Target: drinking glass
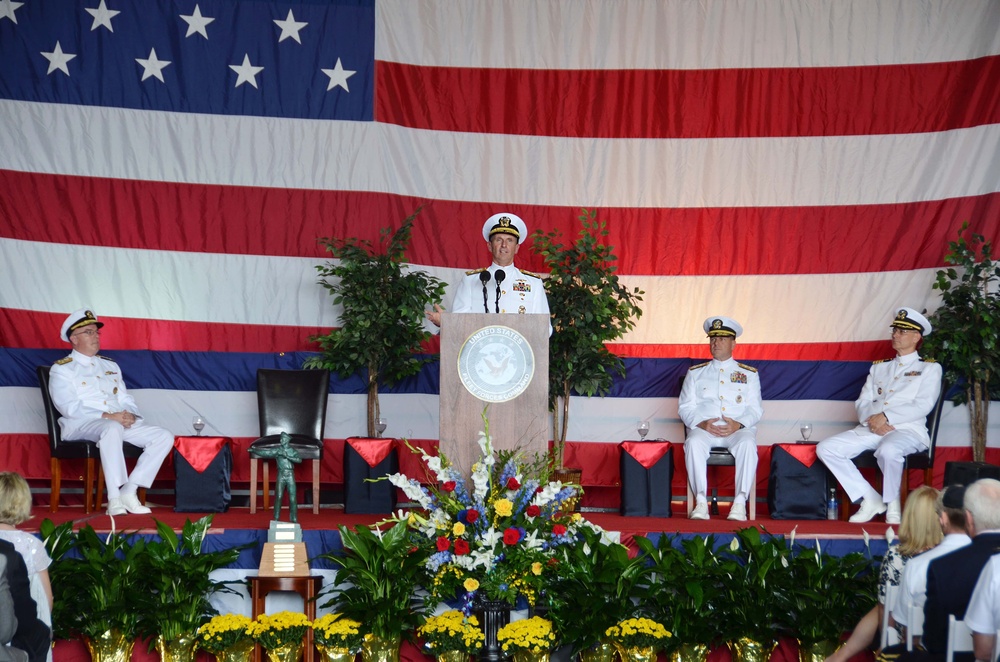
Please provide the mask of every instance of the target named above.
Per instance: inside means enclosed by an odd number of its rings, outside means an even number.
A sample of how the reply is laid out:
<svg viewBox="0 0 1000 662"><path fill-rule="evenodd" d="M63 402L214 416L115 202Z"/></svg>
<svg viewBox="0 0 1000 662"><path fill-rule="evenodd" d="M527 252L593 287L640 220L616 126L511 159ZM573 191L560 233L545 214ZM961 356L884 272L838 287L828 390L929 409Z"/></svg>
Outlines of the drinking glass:
<svg viewBox="0 0 1000 662"><path fill-rule="evenodd" d="M800 432L804 441L809 441L812 431L812 425L808 423L802 424L800 428Z"/></svg>
<svg viewBox="0 0 1000 662"><path fill-rule="evenodd" d="M387 426L387 419L382 417L377 419L375 427L378 436L380 439Z"/></svg>
<svg viewBox="0 0 1000 662"><path fill-rule="evenodd" d="M193 417L192 423L193 427L196 432L196 435L200 436L202 431L205 427L206 423L204 419L200 415Z"/></svg>
<svg viewBox="0 0 1000 662"><path fill-rule="evenodd" d="M649 431L649 422L644 420L638 420L636 426L637 431L640 437L640 441L644 441L645 438Z"/></svg>

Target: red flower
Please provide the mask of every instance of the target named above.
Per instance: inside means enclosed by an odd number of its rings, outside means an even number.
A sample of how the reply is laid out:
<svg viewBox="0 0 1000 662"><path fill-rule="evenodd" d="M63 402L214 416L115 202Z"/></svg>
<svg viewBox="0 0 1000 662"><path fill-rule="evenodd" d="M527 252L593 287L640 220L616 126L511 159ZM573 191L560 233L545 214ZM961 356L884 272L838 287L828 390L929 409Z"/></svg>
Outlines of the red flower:
<svg viewBox="0 0 1000 662"><path fill-rule="evenodd" d="M511 527L505 530L504 533L503 540L504 544L509 546L517 544L521 537L520 531L516 528Z"/></svg>
<svg viewBox="0 0 1000 662"><path fill-rule="evenodd" d="M557 524L553 526L552 533L555 535L562 535L566 533L566 527L561 524Z"/></svg>
<svg viewBox="0 0 1000 662"><path fill-rule="evenodd" d="M470 550L470 547L468 542L462 539L456 539L454 547L454 553L459 556L468 554Z"/></svg>
<svg viewBox="0 0 1000 662"><path fill-rule="evenodd" d="M450 542L448 538L444 536L437 537L436 544L437 550L440 552L447 551L450 546Z"/></svg>
<svg viewBox="0 0 1000 662"><path fill-rule="evenodd" d="M520 488L520 484L515 477L510 477L508 480L506 485L508 490L516 490Z"/></svg>
<svg viewBox="0 0 1000 662"><path fill-rule="evenodd" d="M468 523L474 523L478 519L480 514L477 510L473 509L468 509L466 513L466 518Z"/></svg>
<svg viewBox="0 0 1000 662"><path fill-rule="evenodd" d="M536 517L540 514L541 510L539 506L534 504L527 507L526 511L526 515L530 517Z"/></svg>
<svg viewBox="0 0 1000 662"><path fill-rule="evenodd" d="M456 487L456 481L445 481L442 486L442 490L449 493L454 491Z"/></svg>

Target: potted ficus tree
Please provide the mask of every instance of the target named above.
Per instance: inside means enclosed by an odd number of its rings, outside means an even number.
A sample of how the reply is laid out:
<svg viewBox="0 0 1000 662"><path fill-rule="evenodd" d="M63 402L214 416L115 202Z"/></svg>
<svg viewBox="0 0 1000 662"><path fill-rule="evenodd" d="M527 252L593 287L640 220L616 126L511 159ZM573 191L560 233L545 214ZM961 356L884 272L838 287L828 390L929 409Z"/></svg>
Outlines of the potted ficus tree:
<svg viewBox="0 0 1000 662"><path fill-rule="evenodd" d="M605 222L596 220L596 213L583 208L579 217L581 228L575 242L565 243L560 230L543 233L540 229L532 235L535 249L542 258L550 272L545 284L553 325L549 348L549 404L553 414L553 467L558 470L564 466L564 452L568 426L570 396L573 392L585 396L604 395L610 391L615 375L623 377L625 372L623 360L609 351L605 345L620 338L633 328L642 311L639 306L644 292L636 288L629 289L618 279L614 247L605 243L608 232Z"/></svg>
<svg viewBox="0 0 1000 662"><path fill-rule="evenodd" d="M422 344L430 335L423 326L424 311L442 300L445 286L438 278L408 266L404 261L418 209L395 230L382 228L380 245L361 239L320 238L319 242L338 260L315 267L320 275L319 283L334 297L333 305L342 305L341 326L324 335L313 336L309 339L320 344L321 353L304 361L305 368L326 368L344 377L357 373L363 374L367 383L367 437L376 437L376 423L380 417L379 384L391 385L417 373L430 359L417 354Z"/></svg>
<svg viewBox="0 0 1000 662"><path fill-rule="evenodd" d="M973 461L979 463L985 462L987 420L991 394L1000 392L1000 271L1000 264L992 258L992 243L969 229L968 223L963 223L956 241L950 242L945 258L948 268L939 270L933 288L941 291L941 305L929 318L934 332L925 338L924 353L942 363L946 382L965 386L956 390L953 402L969 406Z"/></svg>

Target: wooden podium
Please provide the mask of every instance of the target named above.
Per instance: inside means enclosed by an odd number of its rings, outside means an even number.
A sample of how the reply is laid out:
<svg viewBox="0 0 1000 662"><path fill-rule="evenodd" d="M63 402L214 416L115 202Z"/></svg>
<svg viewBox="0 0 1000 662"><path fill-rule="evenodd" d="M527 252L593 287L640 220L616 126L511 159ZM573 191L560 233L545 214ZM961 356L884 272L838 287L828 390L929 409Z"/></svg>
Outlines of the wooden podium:
<svg viewBox="0 0 1000 662"><path fill-rule="evenodd" d="M549 432L548 395L548 355L549 321L548 316L533 314L461 314L443 313L441 326L440 452L467 476L481 455L477 440L484 427L482 417L484 408L489 421L491 441L494 449L519 449L529 453L547 453Z"/></svg>

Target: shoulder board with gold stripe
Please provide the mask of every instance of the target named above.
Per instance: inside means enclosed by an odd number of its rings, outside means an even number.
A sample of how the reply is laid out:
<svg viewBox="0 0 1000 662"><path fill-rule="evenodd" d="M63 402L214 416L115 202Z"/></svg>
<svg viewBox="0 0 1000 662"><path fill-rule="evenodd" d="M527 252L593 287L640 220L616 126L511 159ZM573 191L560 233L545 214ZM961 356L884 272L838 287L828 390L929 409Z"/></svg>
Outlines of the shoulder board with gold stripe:
<svg viewBox="0 0 1000 662"><path fill-rule="evenodd" d="M736 363L740 368L756 373L758 369L752 366L740 363Z"/></svg>
<svg viewBox="0 0 1000 662"><path fill-rule="evenodd" d="M876 365L887 362L887 361L891 361L893 359L879 359L881 360L877 360L873 361L873 365Z"/></svg>
<svg viewBox="0 0 1000 662"><path fill-rule="evenodd" d="M921 358L919 359L921 362L930 363L936 363L938 362L934 359L930 358Z"/></svg>
<svg viewBox="0 0 1000 662"><path fill-rule="evenodd" d="M99 358L109 362L116 363L116 361L112 358L101 355L96 355L96 358Z"/></svg>
<svg viewBox="0 0 1000 662"><path fill-rule="evenodd" d="M705 362L689 367L689 371L704 367L710 364L710 360Z"/></svg>
<svg viewBox="0 0 1000 662"><path fill-rule="evenodd" d="M487 268L479 268L481 269L477 269L464 272L467 276L477 274L483 272L487 270Z"/></svg>
<svg viewBox="0 0 1000 662"><path fill-rule="evenodd" d="M73 361L73 357L71 356L67 356L62 359L55 361L55 365L64 365L69 363Z"/></svg>
<svg viewBox="0 0 1000 662"><path fill-rule="evenodd" d="M542 276L536 273L524 270L520 270L522 274L536 278L540 279L543 277Z"/></svg>

